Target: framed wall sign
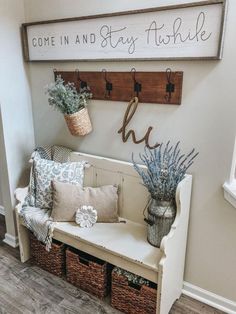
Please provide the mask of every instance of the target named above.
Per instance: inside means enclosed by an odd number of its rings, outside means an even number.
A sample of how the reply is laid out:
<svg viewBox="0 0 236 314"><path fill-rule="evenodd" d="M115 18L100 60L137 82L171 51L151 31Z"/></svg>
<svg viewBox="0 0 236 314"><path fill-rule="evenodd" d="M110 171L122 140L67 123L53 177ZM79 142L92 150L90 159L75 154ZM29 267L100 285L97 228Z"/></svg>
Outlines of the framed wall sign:
<svg viewBox="0 0 236 314"><path fill-rule="evenodd" d="M72 60L147 60L204 59L220 59L222 55L223 38L227 0L212 0L178 5L109 14L39 22L22 24L23 44L25 60L29 61Z"/></svg>

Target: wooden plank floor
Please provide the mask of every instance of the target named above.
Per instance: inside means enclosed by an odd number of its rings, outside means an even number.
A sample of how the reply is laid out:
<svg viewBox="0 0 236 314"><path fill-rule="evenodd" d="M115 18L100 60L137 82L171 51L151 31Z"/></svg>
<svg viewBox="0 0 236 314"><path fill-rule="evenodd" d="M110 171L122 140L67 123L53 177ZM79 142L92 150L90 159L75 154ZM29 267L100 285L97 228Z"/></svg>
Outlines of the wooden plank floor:
<svg viewBox="0 0 236 314"><path fill-rule="evenodd" d="M2 242L5 232L4 216L0 215L0 314L29 314L33 313L38 314L111 314L120 313L107 304L88 294L74 287L65 281L44 271L39 268L28 263L22 264L19 259L19 251L8 246ZM222 312L183 295L174 305L169 314L222 314Z"/></svg>

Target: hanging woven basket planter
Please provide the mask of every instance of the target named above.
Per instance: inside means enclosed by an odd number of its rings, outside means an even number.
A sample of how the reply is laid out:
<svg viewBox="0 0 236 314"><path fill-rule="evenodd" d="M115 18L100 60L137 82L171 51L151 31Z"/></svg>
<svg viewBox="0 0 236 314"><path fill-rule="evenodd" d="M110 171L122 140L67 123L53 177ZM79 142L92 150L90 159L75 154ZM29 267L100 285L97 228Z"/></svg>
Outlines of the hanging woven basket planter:
<svg viewBox="0 0 236 314"><path fill-rule="evenodd" d="M89 86L81 87L77 90L75 84L70 82L65 83L65 82L59 74L56 78L55 83L53 83L48 86L46 91L49 96L48 99L49 104L59 111L63 114L71 134L75 136L84 136L88 134L92 131L92 126L87 108L87 101L92 98L92 94L90 90Z"/></svg>
<svg viewBox="0 0 236 314"><path fill-rule="evenodd" d="M87 108L84 108L79 111L75 113L71 114L65 114L64 117L71 134L75 136L84 136L88 134L92 131L92 126L91 122Z"/></svg>

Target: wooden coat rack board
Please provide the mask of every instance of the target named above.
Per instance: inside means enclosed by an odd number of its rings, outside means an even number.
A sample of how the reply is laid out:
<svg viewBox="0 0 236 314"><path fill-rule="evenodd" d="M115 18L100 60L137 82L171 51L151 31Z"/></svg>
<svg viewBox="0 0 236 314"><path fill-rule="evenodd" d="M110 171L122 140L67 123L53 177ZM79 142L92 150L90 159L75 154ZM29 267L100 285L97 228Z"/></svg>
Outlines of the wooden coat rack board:
<svg viewBox="0 0 236 314"><path fill-rule="evenodd" d="M98 72L63 71L54 71L55 76L60 75L67 82L74 82L77 88L86 83L90 88L93 95L93 99L100 100L123 101L129 101L134 96L138 96L140 102L148 103L180 105L181 104L183 72L171 72L170 68L163 72L136 72L134 68L129 72L110 72L105 70Z"/></svg>

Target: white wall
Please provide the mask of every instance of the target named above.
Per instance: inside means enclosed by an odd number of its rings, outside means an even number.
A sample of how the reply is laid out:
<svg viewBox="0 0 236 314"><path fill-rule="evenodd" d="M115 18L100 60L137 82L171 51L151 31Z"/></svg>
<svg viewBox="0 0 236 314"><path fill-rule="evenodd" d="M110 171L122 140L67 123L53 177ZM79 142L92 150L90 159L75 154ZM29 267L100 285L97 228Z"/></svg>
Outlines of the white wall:
<svg viewBox="0 0 236 314"><path fill-rule="evenodd" d="M23 0L0 0L0 36L1 40L0 59L0 102L1 106L0 115L0 151L1 155L0 162L0 180L6 216L7 233L14 237L16 234L13 209L14 205L14 191L21 181L23 172L27 165L27 160L34 146L34 137L32 113L30 91L25 66L23 62L21 50L20 25L24 20L24 4Z"/></svg>
<svg viewBox="0 0 236 314"><path fill-rule="evenodd" d="M191 170L194 176L194 180L186 265L185 280L193 284L232 300L236 302L236 274L235 270L236 260L236 252L235 248L236 238L236 210L224 200L221 186L229 175L236 125L235 121L236 111L234 92L235 88L236 48L235 34L236 24L236 1L230 0L230 4L225 41L224 57L222 61L131 62L108 62L38 63L30 63L30 71L36 141L38 145L55 143L69 146L77 150L126 160L130 160L132 151L137 155L143 149L143 145L135 145L130 142L124 144L117 132L121 124L127 104L119 102L92 101L90 108L94 129L93 133L83 139L74 138L69 134L62 116L49 107L44 92L44 86L53 80L53 67L62 70L99 70L104 69L118 71L128 71L133 67L141 71L159 71L170 67L174 70L184 71L183 94L182 106L177 106L146 104L140 104L131 125L137 130L137 134L142 135L149 125L155 126L152 136L153 142L157 140L161 142L170 139L174 142L181 140L183 151L189 151L193 146L201 153ZM119 11L184 2L188 1L164 0L109 1L101 0L50 0L25 0L26 8L26 18L28 22Z"/></svg>

